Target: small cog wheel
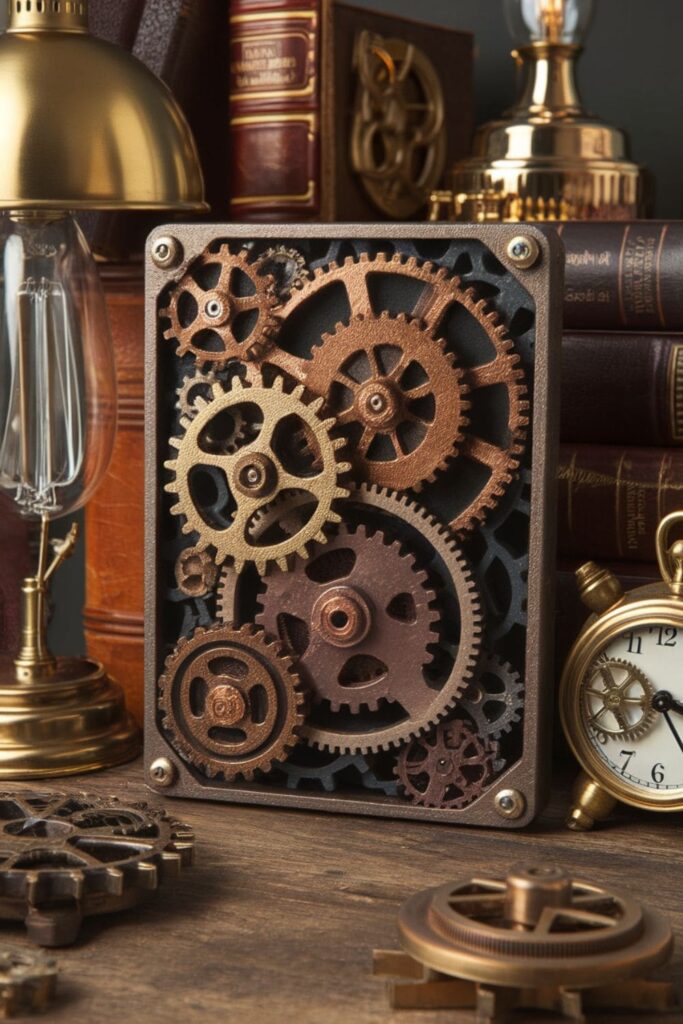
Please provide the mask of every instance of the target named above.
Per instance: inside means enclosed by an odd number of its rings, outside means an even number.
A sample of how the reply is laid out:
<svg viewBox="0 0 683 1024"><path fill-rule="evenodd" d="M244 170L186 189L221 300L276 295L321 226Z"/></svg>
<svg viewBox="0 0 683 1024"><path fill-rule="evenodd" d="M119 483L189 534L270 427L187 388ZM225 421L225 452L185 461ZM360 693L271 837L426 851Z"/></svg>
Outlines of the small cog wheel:
<svg viewBox="0 0 683 1024"><path fill-rule="evenodd" d="M656 690L643 672L634 665L624 660L605 657L601 657L587 673L582 690L582 695L589 723L592 727L612 737L633 740L645 735L654 725L659 716L651 704Z"/></svg>
<svg viewBox="0 0 683 1024"><path fill-rule="evenodd" d="M210 403L198 398L201 407L193 419L181 418L182 436L169 440L177 456L164 464L174 477L164 488L177 499L170 512L184 517L182 532L198 534L200 545L213 547L217 565L231 558L238 574L247 562L253 562L261 574L273 560L285 571L291 554L305 558L310 541L325 543L324 526L341 521L334 505L349 492L340 482L351 466L339 457L344 440L330 436L334 421L320 419L321 398L307 404L301 384L288 394L279 376L268 388L261 382L245 387L237 377L227 392L220 383L214 384ZM251 528L257 516L283 492L292 491L304 491L310 498L308 515L296 533L267 542ZM236 415L250 415L256 436L250 436L234 451L232 442L233 422ZM295 438L302 426L309 432L315 452L315 460L302 456ZM222 486L226 492L225 509L217 510L210 500ZM226 419L230 422L228 440L223 440Z"/></svg>
<svg viewBox="0 0 683 1024"><path fill-rule="evenodd" d="M163 338L177 343L177 356L192 354L200 366L222 366L230 359L257 360L269 346L278 322L273 314L278 301L272 276L263 274L258 263L251 263L246 248L232 254L228 245L224 243L216 253L208 251L199 256L173 290L168 306L159 313L170 321Z"/></svg>
<svg viewBox="0 0 683 1024"><path fill-rule="evenodd" d="M181 386L176 390L177 399L176 406L182 415L192 418L197 410L195 403L196 397L202 397L207 400L210 398L212 388L216 380L216 374L212 371L205 372L197 370L195 372L184 377Z"/></svg>
<svg viewBox="0 0 683 1024"><path fill-rule="evenodd" d="M475 725L480 736L496 739L511 731L514 725L521 721L524 704L524 685L519 674L506 662L494 655L485 654L479 664L476 678L467 689L459 701L459 708L467 713Z"/></svg>
<svg viewBox="0 0 683 1024"><path fill-rule="evenodd" d="M456 719L448 722L441 722L431 734L415 739L404 747L399 755L396 772L403 794L414 804L427 807L462 809L475 801L488 787L493 778L496 766L497 746L480 735L464 721Z"/></svg>
<svg viewBox="0 0 683 1024"><path fill-rule="evenodd" d="M178 589L184 596L192 598L203 598L212 591L216 584L218 577L218 569L208 551L194 547L190 547L183 550L178 557L175 566L175 576Z"/></svg>
<svg viewBox="0 0 683 1024"><path fill-rule="evenodd" d="M257 771L267 772L275 761L284 760L296 743L303 720L304 693L291 659L257 627L248 624L240 629L218 624L207 629L199 628L188 639L182 639L167 660L158 685L158 706L162 716L162 724L171 744L184 760L209 778L220 777L229 782L237 778L252 779Z"/></svg>
<svg viewBox="0 0 683 1024"><path fill-rule="evenodd" d="M257 261L261 270L273 278L275 283L275 290L280 302L291 296L292 291L302 287L307 276L306 261L304 255L297 249L280 244L267 249Z"/></svg>

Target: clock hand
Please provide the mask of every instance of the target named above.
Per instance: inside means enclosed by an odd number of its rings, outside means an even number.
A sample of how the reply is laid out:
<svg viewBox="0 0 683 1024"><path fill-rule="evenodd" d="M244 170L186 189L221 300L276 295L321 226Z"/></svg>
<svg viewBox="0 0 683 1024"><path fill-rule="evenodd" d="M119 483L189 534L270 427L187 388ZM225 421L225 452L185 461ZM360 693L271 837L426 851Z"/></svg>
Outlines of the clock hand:
<svg viewBox="0 0 683 1024"><path fill-rule="evenodd" d="M652 707L657 711L665 714L672 711L677 713L683 715L683 702L677 701L669 691L661 690L656 693L652 699Z"/></svg>
<svg viewBox="0 0 683 1024"><path fill-rule="evenodd" d="M668 726L672 733L678 745L683 753L683 740L676 729L668 711L664 711L663 714Z"/></svg>

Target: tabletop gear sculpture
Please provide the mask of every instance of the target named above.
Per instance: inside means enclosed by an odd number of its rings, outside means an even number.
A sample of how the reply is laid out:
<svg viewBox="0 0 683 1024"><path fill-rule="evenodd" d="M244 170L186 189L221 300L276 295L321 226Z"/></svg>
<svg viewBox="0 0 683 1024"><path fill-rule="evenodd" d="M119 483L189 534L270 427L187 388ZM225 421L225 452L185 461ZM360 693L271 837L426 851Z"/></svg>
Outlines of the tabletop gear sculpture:
<svg viewBox="0 0 683 1024"><path fill-rule="evenodd" d="M126 803L114 797L106 798L85 794L27 792L0 793L0 918L25 921L29 940L41 946L62 946L74 943L84 917L128 908L138 903L161 882L177 876L182 866L193 863L194 836L191 830L160 810L144 803Z"/></svg>
<svg viewBox="0 0 683 1024"><path fill-rule="evenodd" d="M28 950L5 947L0 947L0 1018L17 1017L46 1010L54 998L57 990L58 968L55 960L35 950Z"/></svg>
<svg viewBox="0 0 683 1024"><path fill-rule="evenodd" d="M669 960L673 946L672 928L662 915L639 906L630 898L582 881L576 881L560 868L543 864L514 866L504 879L477 877L421 891L406 901L400 910L398 924L402 951L374 951L374 975L391 978L388 989L391 1006L397 1009L475 1009L478 1024L502 1024L515 1009L555 1011L577 1023L585 1021L584 1010L592 1006L615 1009L664 1011L677 1004L672 984L645 980L648 973Z"/></svg>

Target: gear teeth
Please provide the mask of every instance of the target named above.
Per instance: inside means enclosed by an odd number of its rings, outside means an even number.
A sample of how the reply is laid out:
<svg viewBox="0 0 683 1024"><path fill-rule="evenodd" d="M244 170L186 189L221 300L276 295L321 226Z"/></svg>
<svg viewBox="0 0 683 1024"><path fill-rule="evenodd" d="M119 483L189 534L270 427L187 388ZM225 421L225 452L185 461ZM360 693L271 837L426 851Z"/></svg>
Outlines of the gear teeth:
<svg viewBox="0 0 683 1024"><path fill-rule="evenodd" d="M178 450L181 448L182 443L180 439L172 435L169 439L169 445L174 448ZM168 468L168 464L164 463L165 467Z"/></svg>

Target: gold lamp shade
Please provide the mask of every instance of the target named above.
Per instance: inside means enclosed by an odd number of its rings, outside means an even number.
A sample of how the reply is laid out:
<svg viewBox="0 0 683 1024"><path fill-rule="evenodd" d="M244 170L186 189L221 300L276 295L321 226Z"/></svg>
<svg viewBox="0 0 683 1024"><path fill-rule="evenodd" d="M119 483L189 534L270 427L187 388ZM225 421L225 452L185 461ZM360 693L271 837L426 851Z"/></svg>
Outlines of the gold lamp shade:
<svg viewBox="0 0 683 1024"><path fill-rule="evenodd" d="M171 92L140 62L125 51L88 34L87 0L11 0L8 30L0 38L0 207L21 211L103 209L196 211L206 209L202 174L196 147L189 126Z"/></svg>

